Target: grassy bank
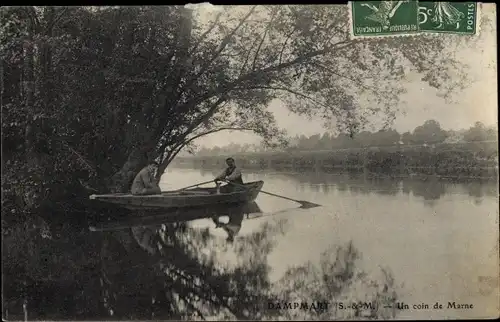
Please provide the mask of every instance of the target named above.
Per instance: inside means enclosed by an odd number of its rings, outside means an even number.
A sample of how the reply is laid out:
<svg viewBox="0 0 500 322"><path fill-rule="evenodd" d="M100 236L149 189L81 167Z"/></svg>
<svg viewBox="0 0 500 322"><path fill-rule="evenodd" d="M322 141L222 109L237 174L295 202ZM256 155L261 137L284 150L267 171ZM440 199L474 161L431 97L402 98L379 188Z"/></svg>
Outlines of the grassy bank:
<svg viewBox="0 0 500 322"><path fill-rule="evenodd" d="M237 164L247 169L304 170L310 170L333 171L337 170L364 171L397 175L434 175L448 177L471 177L494 178L498 177L498 155L496 142L483 142L474 144L444 144L433 146L398 146L375 148L311 151L296 151L234 154ZM180 157L175 160L175 164L179 166L201 166L208 167L212 166L223 167L225 156L202 156Z"/></svg>

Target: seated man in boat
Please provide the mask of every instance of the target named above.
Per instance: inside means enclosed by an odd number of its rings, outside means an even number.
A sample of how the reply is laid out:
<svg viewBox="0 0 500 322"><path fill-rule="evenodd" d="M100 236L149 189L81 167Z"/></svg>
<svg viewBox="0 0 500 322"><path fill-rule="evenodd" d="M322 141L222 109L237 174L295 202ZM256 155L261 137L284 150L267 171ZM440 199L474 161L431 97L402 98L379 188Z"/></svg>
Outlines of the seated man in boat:
<svg viewBox="0 0 500 322"><path fill-rule="evenodd" d="M158 166L158 162L152 161L136 175L131 187L131 193L134 195L144 195L161 194L161 190L159 186L157 181L154 176L155 171Z"/></svg>
<svg viewBox="0 0 500 322"><path fill-rule="evenodd" d="M235 165L235 160L231 157L226 159L227 168L218 176L215 179L216 184L219 184L219 181L225 181L229 183L221 187L220 190L221 193L226 193L235 191L241 189L239 186L243 185L242 174L240 168Z"/></svg>

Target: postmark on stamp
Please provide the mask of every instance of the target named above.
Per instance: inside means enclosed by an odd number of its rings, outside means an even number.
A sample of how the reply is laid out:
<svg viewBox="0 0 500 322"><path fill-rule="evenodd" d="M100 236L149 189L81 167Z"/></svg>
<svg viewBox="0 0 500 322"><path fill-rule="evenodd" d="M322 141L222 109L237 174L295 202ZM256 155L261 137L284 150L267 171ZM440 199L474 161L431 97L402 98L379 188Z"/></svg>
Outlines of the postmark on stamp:
<svg viewBox="0 0 500 322"><path fill-rule="evenodd" d="M357 37L370 36L378 36L416 33L419 31L418 24L418 10L419 6L417 1L403 0L405 1L351 1L350 4L352 24L352 34Z"/></svg>
<svg viewBox="0 0 500 322"><path fill-rule="evenodd" d="M426 1L418 1L418 19L420 31L429 32L440 32L447 33L468 34L473 35L477 32L476 28L477 20L477 2L448 2Z"/></svg>

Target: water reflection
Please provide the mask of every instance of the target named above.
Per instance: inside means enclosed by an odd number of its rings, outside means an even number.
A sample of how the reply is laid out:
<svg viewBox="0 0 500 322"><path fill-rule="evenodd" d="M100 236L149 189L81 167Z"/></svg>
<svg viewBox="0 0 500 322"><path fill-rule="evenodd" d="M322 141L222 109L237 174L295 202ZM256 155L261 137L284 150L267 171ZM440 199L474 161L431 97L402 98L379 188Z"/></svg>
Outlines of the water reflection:
<svg viewBox="0 0 500 322"><path fill-rule="evenodd" d="M212 218L217 228L222 228L228 235L227 242L233 242L241 228L244 218L257 218L262 215L262 211L256 202L252 202L238 205L216 207L200 209L191 209L183 212L184 218ZM135 224L131 227L131 231L136 241L143 249L152 254L156 253L156 243L159 236L165 243L165 236L168 236L167 228L171 226L167 225L174 221L160 217L156 219L156 224L144 225ZM155 218L151 218L149 222L154 222Z"/></svg>
<svg viewBox="0 0 500 322"><path fill-rule="evenodd" d="M446 184L441 181L435 180L416 180L404 182L404 184L408 186L410 191L412 192L414 196L421 197L425 200L437 200L446 194Z"/></svg>
<svg viewBox="0 0 500 322"><path fill-rule="evenodd" d="M310 190L314 191L315 192L320 192L320 185L322 184L310 184L309 186Z"/></svg>
<svg viewBox="0 0 500 322"><path fill-rule="evenodd" d="M105 231L123 229L129 228L135 226L146 226L171 223L186 222L206 218L229 216L241 216L241 214L254 215L262 212L259 206L254 202L242 204L230 205L223 204L219 205L216 204L202 207L185 208L170 210L150 210L142 212L140 211L123 211L123 215L119 218L107 218L111 220L97 220L92 223L93 230L100 231Z"/></svg>
<svg viewBox="0 0 500 322"><path fill-rule="evenodd" d="M129 228L105 233L106 238L101 253L104 262L101 282L103 286L104 302L110 315L116 318L139 319L152 319L163 318L176 319L215 316L221 318L255 319L260 310L251 311L257 301L265 302L267 294L262 285L269 285L268 275L267 256L274 246L273 236L286 233L286 220L266 222L253 232L240 237L232 244L224 242L209 232L207 227L193 227L185 222L165 223L160 220L154 224L146 225L133 225ZM250 219L262 213L257 203L252 203L218 210L217 216L245 216ZM232 253L233 263L226 263L219 257ZM191 211L190 217L198 212L197 218L208 213L199 209ZM232 247L232 252L228 252L228 247Z"/></svg>
<svg viewBox="0 0 500 322"><path fill-rule="evenodd" d="M320 184L323 188L323 192L333 189L344 192L350 192L366 194L373 193L384 195L396 195L401 193L407 195L411 193L415 196L421 197L425 200L437 200L448 194L465 193L472 197L480 198L487 197L494 197L498 195L498 189L496 183L489 181L486 182L478 180L451 180L434 177L409 177L401 178L374 176L359 174L297 173L288 173L287 175L293 178L301 185L309 185L312 191L317 191Z"/></svg>
<svg viewBox="0 0 500 322"><path fill-rule="evenodd" d="M106 307L115 318L140 319L158 319L162 318L177 319L187 318L234 319L274 319L278 317L297 318L285 310L269 310L267 302L287 299L297 293L299 297L310 298L314 293L317 299L326 301L340 294L355 291L370 295L376 303L393 305L397 298L396 287L393 277L385 271L382 277L372 276L363 271L358 265L360 252L350 243L340 246L331 245L330 249L321 255L322 259L318 265L310 262L288 269L283 278L274 283L269 280L270 267L267 263L267 257L274 248L276 237L289 231L288 220L267 220L257 229L241 237L233 244L223 243L206 228L194 228L183 223L134 226L128 231L108 233L101 255L105 260L102 273L103 296ZM261 211L256 202L219 213L217 215L245 215L251 219ZM301 317L305 319L317 318L330 319L337 317L338 312L333 310L318 312L312 311ZM370 317L375 318L379 317L394 318L394 312L382 310ZM320 283L327 278L329 283Z"/></svg>
<svg viewBox="0 0 500 322"><path fill-rule="evenodd" d="M295 182L298 190L302 192L309 190L318 193L329 194L335 190L343 192L348 192L365 194L369 194L373 193L383 195L394 196L400 194L413 195L427 201L440 199L447 194L466 194L475 198L476 202L481 203L481 198L488 197L494 197L498 196L498 188L497 183L490 180L454 179L447 179L434 176L412 177L414 176L402 177L404 178L370 174L359 172L351 172L329 173L317 171L305 172L290 172L270 173L264 172L255 173L256 176L269 175L278 178L292 178ZM214 175L216 171L210 171L205 169L200 171L202 175ZM254 172L248 172L249 175L254 175Z"/></svg>

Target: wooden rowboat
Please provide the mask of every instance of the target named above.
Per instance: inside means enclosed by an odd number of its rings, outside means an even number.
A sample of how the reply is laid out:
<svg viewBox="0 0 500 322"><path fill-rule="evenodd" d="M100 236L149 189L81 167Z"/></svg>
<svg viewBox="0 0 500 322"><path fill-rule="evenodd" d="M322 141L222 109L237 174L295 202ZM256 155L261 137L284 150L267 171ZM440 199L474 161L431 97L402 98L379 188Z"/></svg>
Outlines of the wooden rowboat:
<svg viewBox="0 0 500 322"><path fill-rule="evenodd" d="M264 183L263 181L256 181L244 184L245 189L239 189L236 191L228 193L221 193L217 194L216 188L196 188L179 191L166 191L161 194L140 196L127 193L104 194L98 195L91 195L89 199L110 204L131 210L173 210L208 207L224 205L235 205L248 203L254 201L259 193Z"/></svg>

